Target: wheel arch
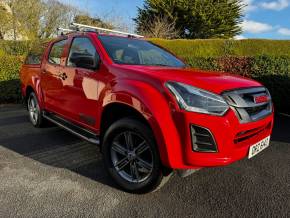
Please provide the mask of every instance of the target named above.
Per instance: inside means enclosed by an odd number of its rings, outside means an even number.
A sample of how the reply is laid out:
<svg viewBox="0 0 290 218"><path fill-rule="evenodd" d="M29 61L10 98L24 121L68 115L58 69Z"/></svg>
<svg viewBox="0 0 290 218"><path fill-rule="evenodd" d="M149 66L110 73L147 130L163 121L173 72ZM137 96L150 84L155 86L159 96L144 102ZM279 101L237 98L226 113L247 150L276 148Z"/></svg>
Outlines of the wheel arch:
<svg viewBox="0 0 290 218"><path fill-rule="evenodd" d="M116 121L126 117L133 117L145 124L151 128L151 126L149 122L148 121L148 117L144 116L145 115L133 106L123 102L116 101L114 102L108 103L108 104L104 106L101 112L100 127L100 132L101 140L109 126Z"/></svg>
<svg viewBox="0 0 290 218"><path fill-rule="evenodd" d="M33 91L35 94L35 91L31 85L27 85L25 88L25 89L23 97L23 103L28 110L28 100L29 96Z"/></svg>
<svg viewBox="0 0 290 218"><path fill-rule="evenodd" d="M101 113L100 126L100 138L101 142L107 128L114 122L120 119L127 117L133 117L140 121L151 129L155 139L157 146L158 151L162 162L165 166L169 166L169 162L165 142L163 138L162 132L157 122L150 112L146 110L141 110L145 108L144 104L142 108L140 101L139 107L136 108L136 106L123 102L119 101L115 101L108 104L104 106Z"/></svg>
<svg viewBox="0 0 290 218"><path fill-rule="evenodd" d="M25 95L23 96L24 98L25 103L27 103L27 101L31 92L34 92L36 96L39 103L39 105L42 109L44 108L44 104L42 98L43 100L42 95L42 91L40 85L40 80L38 79L34 79L34 80L26 85L24 92Z"/></svg>
<svg viewBox="0 0 290 218"><path fill-rule="evenodd" d="M127 80L118 83L108 94L108 91L102 100L102 106L99 112L101 122L99 123L100 132L104 132L104 126L103 121L107 119L102 115L106 114L106 110L113 105L119 106L120 104L131 110L133 114L138 114L137 116L149 126L153 133L157 144L161 160L164 166L171 168L178 168L183 164L183 160L181 148L182 147L178 132L172 115L172 106L168 99L160 89L162 87L155 87L150 83L147 82ZM115 109L118 114L122 113L123 109ZM108 114L112 113L107 112Z"/></svg>
<svg viewBox="0 0 290 218"><path fill-rule="evenodd" d="M25 99L27 100L30 94L33 92L35 93L35 91L31 85L29 85L26 87L25 94Z"/></svg>

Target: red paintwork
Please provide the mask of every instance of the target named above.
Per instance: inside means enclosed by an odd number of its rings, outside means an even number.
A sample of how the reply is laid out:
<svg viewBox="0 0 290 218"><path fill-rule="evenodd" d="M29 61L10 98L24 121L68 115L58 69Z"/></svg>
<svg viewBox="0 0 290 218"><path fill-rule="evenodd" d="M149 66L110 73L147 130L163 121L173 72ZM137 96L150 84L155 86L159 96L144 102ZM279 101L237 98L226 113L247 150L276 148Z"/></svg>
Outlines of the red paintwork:
<svg viewBox="0 0 290 218"><path fill-rule="evenodd" d="M44 55L41 66L23 65L20 74L22 85L22 93L25 97L28 86L33 88L37 94L41 107L46 110L54 112L99 134L100 133L101 119L103 112L107 106L113 103L121 103L129 106L136 110L147 120L153 131L157 142L161 159L163 164L174 169L179 169L226 165L245 157L248 152L249 146L271 134L273 123L273 115L258 121L245 124L241 124L231 109L222 117L184 111L180 109L171 93L165 88L164 83L168 81L177 81L192 85L218 94L223 91L238 88L262 86L258 82L238 76L227 74L189 69L178 69L162 67L123 65L114 64L105 51L95 33L68 34L68 43L63 54L60 66L49 64L47 58L51 43ZM72 38L76 36L90 37L101 58L100 68L95 72L78 68L66 67L66 59ZM203 153L193 152L191 148L190 129L190 124L194 124L208 128L214 136L217 143L219 152L215 153ZM234 143L237 133L257 128L265 129L261 132L242 143ZM96 118L95 125L88 125L80 120L80 113ZM56 76L61 72L65 72L68 77L65 81ZM269 124L269 129L264 127Z"/></svg>

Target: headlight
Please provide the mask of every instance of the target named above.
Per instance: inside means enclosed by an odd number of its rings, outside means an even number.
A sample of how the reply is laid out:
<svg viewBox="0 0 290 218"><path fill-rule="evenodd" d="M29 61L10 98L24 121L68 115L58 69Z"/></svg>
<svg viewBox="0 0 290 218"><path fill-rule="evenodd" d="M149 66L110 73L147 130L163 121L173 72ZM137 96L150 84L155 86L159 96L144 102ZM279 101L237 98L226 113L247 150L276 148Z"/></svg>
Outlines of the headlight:
<svg viewBox="0 0 290 218"><path fill-rule="evenodd" d="M224 115L229 108L229 106L221 96L215 94L195 87L181 83L177 82L167 82L166 85L170 91L174 94L180 107L185 110L195 112L216 115L220 116Z"/></svg>

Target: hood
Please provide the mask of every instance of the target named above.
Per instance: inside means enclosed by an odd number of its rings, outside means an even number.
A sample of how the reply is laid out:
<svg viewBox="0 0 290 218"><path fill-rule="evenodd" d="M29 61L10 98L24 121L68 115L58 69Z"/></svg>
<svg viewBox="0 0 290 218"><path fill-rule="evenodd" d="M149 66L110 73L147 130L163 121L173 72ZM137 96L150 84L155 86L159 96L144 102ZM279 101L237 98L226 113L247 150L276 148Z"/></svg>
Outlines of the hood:
<svg viewBox="0 0 290 218"><path fill-rule="evenodd" d="M240 88L244 88L262 86L259 82L240 76L227 73L207 71L197 70L198 69L184 68L185 69L166 67L145 66L129 65L122 65L120 68L124 69L125 72L129 70L138 73L141 77L148 76L153 77L162 81L163 82L172 81L181 82L187 84L206 90L219 94L224 91L229 90Z"/></svg>

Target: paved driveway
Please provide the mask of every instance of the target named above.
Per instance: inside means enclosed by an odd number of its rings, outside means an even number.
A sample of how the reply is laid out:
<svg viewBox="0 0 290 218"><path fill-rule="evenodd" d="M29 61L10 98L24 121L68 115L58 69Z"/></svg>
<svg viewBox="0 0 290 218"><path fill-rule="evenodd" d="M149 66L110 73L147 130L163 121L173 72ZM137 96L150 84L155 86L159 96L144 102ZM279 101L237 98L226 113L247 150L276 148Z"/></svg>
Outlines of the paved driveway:
<svg viewBox="0 0 290 218"><path fill-rule="evenodd" d="M25 111L20 104L12 106L0 106L0 217L73 217L77 216L88 217L209 217L290 217L290 118L278 116L276 120L274 133L270 147L256 157L250 160L246 159L226 167L204 169L184 179L174 176L167 185L157 192L145 195L132 195L118 190L110 180L104 171L99 151L95 146L82 141L61 129L54 126L43 129L35 129L29 123Z"/></svg>

